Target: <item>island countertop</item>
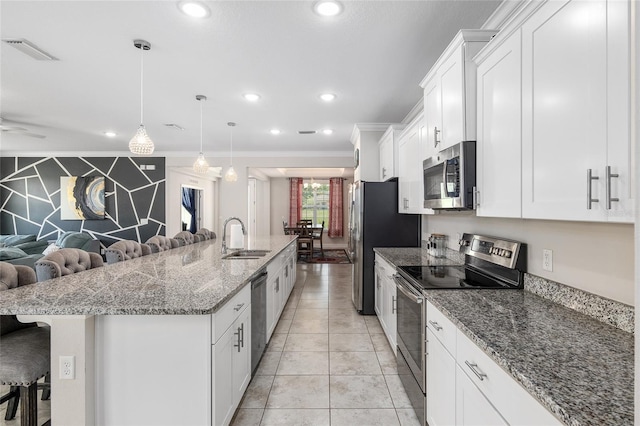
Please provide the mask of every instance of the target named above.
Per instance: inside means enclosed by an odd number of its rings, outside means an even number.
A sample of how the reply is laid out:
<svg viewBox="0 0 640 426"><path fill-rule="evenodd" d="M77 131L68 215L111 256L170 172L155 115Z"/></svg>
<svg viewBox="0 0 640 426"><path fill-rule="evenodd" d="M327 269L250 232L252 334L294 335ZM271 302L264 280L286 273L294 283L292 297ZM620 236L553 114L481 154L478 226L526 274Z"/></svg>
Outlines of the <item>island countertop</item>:
<svg viewBox="0 0 640 426"><path fill-rule="evenodd" d="M258 259L222 259L221 239L205 241L89 270L3 292L0 301L0 315L196 315L213 313L248 283L252 276L266 265L295 240L296 236L272 236L250 240L245 248L271 250L267 255Z"/></svg>

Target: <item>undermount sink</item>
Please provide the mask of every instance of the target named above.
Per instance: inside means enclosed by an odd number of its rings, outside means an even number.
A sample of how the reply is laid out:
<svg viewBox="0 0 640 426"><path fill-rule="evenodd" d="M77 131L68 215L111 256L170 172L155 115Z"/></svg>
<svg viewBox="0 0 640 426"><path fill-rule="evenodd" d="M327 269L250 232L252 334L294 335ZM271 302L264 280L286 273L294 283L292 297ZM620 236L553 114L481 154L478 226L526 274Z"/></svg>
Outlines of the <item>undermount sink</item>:
<svg viewBox="0 0 640 426"><path fill-rule="evenodd" d="M222 256L222 259L258 259L261 257L267 256L265 255L271 251L269 250L239 250Z"/></svg>

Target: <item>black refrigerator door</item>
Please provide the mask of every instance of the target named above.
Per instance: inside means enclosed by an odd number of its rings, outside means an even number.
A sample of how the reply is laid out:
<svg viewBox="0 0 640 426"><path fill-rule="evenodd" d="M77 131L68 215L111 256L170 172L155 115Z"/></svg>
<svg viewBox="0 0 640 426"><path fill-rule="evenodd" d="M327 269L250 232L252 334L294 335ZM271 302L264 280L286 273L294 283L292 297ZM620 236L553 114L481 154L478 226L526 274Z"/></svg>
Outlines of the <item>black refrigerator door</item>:
<svg viewBox="0 0 640 426"><path fill-rule="evenodd" d="M361 182L362 190L361 208L362 212L362 220L360 234L362 250L360 254L360 265L355 266L361 268L362 282L362 314L374 314L374 299L375 277L374 266L375 262L373 248L380 247L419 247L421 240L421 215L398 213L398 188L397 181L389 181L387 182Z"/></svg>

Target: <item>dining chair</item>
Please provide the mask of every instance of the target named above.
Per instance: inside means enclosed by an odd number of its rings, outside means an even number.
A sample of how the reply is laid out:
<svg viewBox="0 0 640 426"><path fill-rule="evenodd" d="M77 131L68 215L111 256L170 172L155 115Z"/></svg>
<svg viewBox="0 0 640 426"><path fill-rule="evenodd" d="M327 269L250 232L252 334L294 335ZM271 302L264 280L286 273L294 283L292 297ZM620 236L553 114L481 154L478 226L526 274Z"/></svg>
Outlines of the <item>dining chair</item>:
<svg viewBox="0 0 640 426"><path fill-rule="evenodd" d="M297 224L297 228L299 228L299 232L297 241L298 251L298 255L306 255L306 257L313 257L313 239L310 228L308 227L306 223L300 222Z"/></svg>
<svg viewBox="0 0 640 426"><path fill-rule="evenodd" d="M180 242L181 246L189 245L194 243L197 242L195 236L189 231L182 231L178 233L173 237L176 239Z"/></svg>
<svg viewBox="0 0 640 426"><path fill-rule="evenodd" d="M87 252L80 249L72 248L63 248L43 257L35 263L35 271L38 282L71 274L103 266L103 260L101 256L92 252Z"/></svg>
<svg viewBox="0 0 640 426"><path fill-rule="evenodd" d="M322 222L322 226L318 228L319 227L313 227L311 233L312 237L314 241L319 241L320 243L320 248L322 256L324 258L323 239L324 226L325 222L323 220Z"/></svg>
<svg viewBox="0 0 640 426"><path fill-rule="evenodd" d="M20 426L37 426L37 396L38 380L43 377L49 377L50 371L50 327L46 326L40 327L35 323L21 323L15 315L1 315L0 320L0 385L9 386L9 393L0 396L0 404L8 402L4 420L13 420L20 404ZM22 286L36 283L36 273L32 268L21 265L14 265L4 262L0 262L0 291L7 291ZM43 391L43 399L48 399L49 389Z"/></svg>
<svg viewBox="0 0 640 426"><path fill-rule="evenodd" d="M151 254L151 248L146 244L141 244L136 241L130 240L122 240L124 241L119 241L113 244L106 249L105 254L107 264L111 264Z"/></svg>
<svg viewBox="0 0 640 426"><path fill-rule="evenodd" d="M150 248L152 253L156 253L179 247L180 243L175 239L159 235L150 238L145 242Z"/></svg>

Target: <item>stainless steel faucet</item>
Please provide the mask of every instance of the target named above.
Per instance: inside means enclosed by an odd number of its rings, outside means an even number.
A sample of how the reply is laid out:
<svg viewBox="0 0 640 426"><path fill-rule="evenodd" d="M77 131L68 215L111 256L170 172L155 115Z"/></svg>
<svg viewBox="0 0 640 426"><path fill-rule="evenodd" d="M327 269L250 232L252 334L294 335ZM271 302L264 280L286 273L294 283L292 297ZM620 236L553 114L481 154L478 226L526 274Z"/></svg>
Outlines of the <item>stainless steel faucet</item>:
<svg viewBox="0 0 640 426"><path fill-rule="evenodd" d="M229 221L235 220L239 222L241 226L243 235L246 235L246 231L245 226L241 220L237 217L230 217L225 220L225 221L223 225L222 248L222 254L226 254L227 252L226 235L226 227Z"/></svg>

